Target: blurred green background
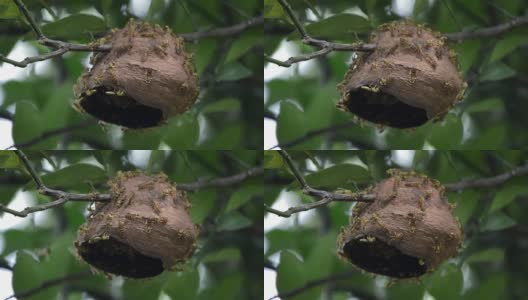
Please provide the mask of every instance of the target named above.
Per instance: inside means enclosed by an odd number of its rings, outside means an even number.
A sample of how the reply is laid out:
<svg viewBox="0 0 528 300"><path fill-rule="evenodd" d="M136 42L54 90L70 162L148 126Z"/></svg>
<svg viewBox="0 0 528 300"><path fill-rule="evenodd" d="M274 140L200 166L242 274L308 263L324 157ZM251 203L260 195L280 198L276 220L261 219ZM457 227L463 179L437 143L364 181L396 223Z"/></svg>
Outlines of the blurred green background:
<svg viewBox="0 0 528 300"><path fill-rule="evenodd" d="M454 299L483 300L506 299L526 299L528 270L528 188L526 175L513 178L500 185L489 188L475 188L446 193L450 203L457 204L454 213L463 225L465 240L457 256L445 262L433 273L423 276L419 282L410 280L390 282L387 277L370 275L337 258L336 239L341 227L348 224L353 203L337 202L285 218L266 212L264 225L265 235L265 299L303 287L308 282L320 280L320 284L286 299L304 300L385 299L396 300L419 299L435 300ZM315 188L331 191L342 189L357 191L385 178L385 171L390 168L411 169L429 176L445 184L459 181L463 179L491 177L528 163L528 152L522 151L308 151L290 150L289 153L309 184ZM285 163L276 151L266 151L264 156L266 204L283 211L290 207L319 200L302 194L298 184Z"/></svg>
<svg viewBox="0 0 528 300"><path fill-rule="evenodd" d="M169 120L169 125L154 129L137 131L124 131L114 126L101 127L93 118L79 114L71 106L73 99L72 87L87 65L89 53L69 53L53 60L30 65L23 70L4 63L0 69L0 117L9 120L12 125L11 139L22 148L47 149L231 149L237 148L262 149L262 124L255 121L262 118L262 62L261 49L262 25L247 30L236 36L224 38L208 38L186 43L187 50L194 55L194 63L201 81L201 91L199 99L190 111ZM206 0L200 1L178 0L55 0L23 0L48 37L70 42L87 43L103 35L112 28L121 27L131 18L139 19L169 27L176 33L185 33L231 26L262 14L262 0ZM32 56L50 51L33 40L35 36L11 0L1 0L0 8L0 54L21 60L26 56L17 57L21 52ZM51 130L72 126L76 129L42 139L37 143L25 144ZM7 132L2 131L2 145L11 140Z"/></svg>
<svg viewBox="0 0 528 300"><path fill-rule="evenodd" d="M528 122L524 112L528 110L528 62L527 58L528 26L520 26L500 36L469 40L451 45L458 55L462 71L469 85L465 99L453 108L443 122L426 124L413 131L389 129L382 132L371 126L361 127L351 122L351 115L334 108L340 96L335 86L342 80L354 54L350 52L334 52L322 58L315 59L285 68L265 62L265 149L269 148L279 143L284 144L324 128L324 134L318 134L286 148L295 149L519 149L528 145L528 135L522 134L528 127ZM488 27L507 22L516 17L525 15L528 8L528 2L521 0L496 1L424 0L409 1L397 0L343 0L321 1L289 0L296 15L314 37L336 42L349 43L367 40L371 30L388 21L406 18L425 24L437 31L445 33ZM318 50L302 44L294 27L275 0L265 0L265 54L284 61L289 57Z"/></svg>
<svg viewBox="0 0 528 300"><path fill-rule="evenodd" d="M197 250L182 272L165 272L161 275L147 280L124 280L121 276L111 280L101 275L91 275L88 265L75 259L73 242L76 237L76 232L85 219L88 202L69 202L63 206L32 214L25 218L19 218L0 211L0 275L2 279L0 293L2 299L13 293L9 288L11 275L14 292L19 293L39 286L44 282L74 274L85 274L80 279L67 281L52 286L33 296L20 299L42 300L63 299L72 300L95 299L123 300L230 299L237 300L261 298L263 286L261 258L255 260L255 255L263 252L262 231L262 207L256 204L262 201L262 178L252 176L239 184L220 188L209 188L187 194L192 207L190 211L193 222L202 226ZM184 183L229 176L259 165L263 155L257 151L234 151L48 151L24 151L47 186L69 192L107 191L106 181L118 171L139 169L149 173L165 172L172 182ZM23 165L11 151L0 151L0 203L21 211L24 207L51 201L48 197L39 195Z"/></svg>

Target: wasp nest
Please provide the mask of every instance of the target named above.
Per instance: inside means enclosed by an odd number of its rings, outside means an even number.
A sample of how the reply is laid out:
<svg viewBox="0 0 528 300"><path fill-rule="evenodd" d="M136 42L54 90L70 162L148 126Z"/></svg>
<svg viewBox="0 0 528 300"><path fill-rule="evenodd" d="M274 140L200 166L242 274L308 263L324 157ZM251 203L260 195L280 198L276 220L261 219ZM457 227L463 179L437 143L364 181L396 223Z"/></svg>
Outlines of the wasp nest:
<svg viewBox="0 0 528 300"><path fill-rule="evenodd" d="M81 226L75 246L80 257L90 265L104 272L134 278L142 278L156 276L165 270L175 270L191 256L195 248L195 244L199 231L198 227L192 223L188 210L190 206L184 193L179 191L162 175L148 176L138 172L128 172L119 174L110 181L112 200L108 202L99 202L85 224Z"/></svg>
<svg viewBox="0 0 528 300"><path fill-rule="evenodd" d="M407 128L416 127L426 123L429 119L440 120L457 101L462 99L466 85L457 69L458 65L455 52L447 46L445 38L440 34L420 25L416 25L407 21L398 21L381 25L376 32L372 33L369 42L376 45L375 51L371 52L360 53L350 66L343 82L338 85L341 95L341 99L337 105L340 109L354 114L361 119L384 126L399 128Z"/></svg>
<svg viewBox="0 0 528 300"><path fill-rule="evenodd" d="M438 265L448 258L456 255L462 236L461 225L452 213L452 206L447 202L442 185L437 181L416 173L390 170L389 177L372 188L368 193L375 194L375 201L357 203L353 210L351 224L343 228L338 240L338 252L341 257L351 262L360 268L370 272L397 278L417 277L435 269Z"/></svg>
<svg viewBox="0 0 528 300"><path fill-rule="evenodd" d="M198 81L192 65L190 56L185 52L183 39L178 37L167 28L163 29L158 25L130 21L124 29L114 30L97 43L102 44L110 43L112 47L110 52L100 52L94 55L91 60L93 67L82 75L74 89L77 99L74 106L81 112L85 112L104 122L118 125L128 128L145 128L158 126L170 117L187 111L195 101L198 95Z"/></svg>

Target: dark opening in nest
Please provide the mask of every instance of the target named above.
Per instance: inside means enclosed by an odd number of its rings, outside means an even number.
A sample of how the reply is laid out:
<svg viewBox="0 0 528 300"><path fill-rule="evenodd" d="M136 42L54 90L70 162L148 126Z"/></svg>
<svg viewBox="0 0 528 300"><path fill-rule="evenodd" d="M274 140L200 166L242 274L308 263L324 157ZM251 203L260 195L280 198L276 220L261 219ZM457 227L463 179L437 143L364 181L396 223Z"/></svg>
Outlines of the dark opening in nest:
<svg viewBox="0 0 528 300"><path fill-rule="evenodd" d="M103 121L114 124L120 125L129 128L145 128L157 126L163 118L161 110L141 104L126 95L120 96L106 93L114 91L103 86L98 88L90 95L82 94L83 99L80 103L81 107L88 113Z"/></svg>
<svg viewBox="0 0 528 300"><path fill-rule="evenodd" d="M132 278L141 278L152 277L162 273L163 271L162 261L159 259L151 258L140 253L131 247L118 241L118 240L111 238L107 240L94 241L90 243L85 242L78 246L79 254L84 260L97 268L109 273L117 274Z"/></svg>
<svg viewBox="0 0 528 300"><path fill-rule="evenodd" d="M406 255L396 248L378 239L370 242L360 241L364 238L357 238L346 243L343 249L345 256L354 264L363 269L370 272L397 278L404 278L417 277L426 273L427 269L425 263L420 264L420 259L412 256Z"/></svg>
<svg viewBox="0 0 528 300"><path fill-rule="evenodd" d="M409 128L419 126L427 122L428 118L425 110L406 104L395 97L389 94L378 92L377 93L362 89L350 90L349 102L347 100L347 107L349 111L370 122L387 125L396 128Z"/></svg>

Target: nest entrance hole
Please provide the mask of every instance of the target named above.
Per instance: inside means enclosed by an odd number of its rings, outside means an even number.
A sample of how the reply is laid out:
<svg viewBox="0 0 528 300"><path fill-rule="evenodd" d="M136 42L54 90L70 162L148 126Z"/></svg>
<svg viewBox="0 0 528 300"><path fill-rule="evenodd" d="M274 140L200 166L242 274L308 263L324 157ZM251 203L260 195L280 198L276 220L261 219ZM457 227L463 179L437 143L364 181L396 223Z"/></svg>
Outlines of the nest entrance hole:
<svg viewBox="0 0 528 300"><path fill-rule="evenodd" d="M79 254L84 260L99 269L111 273L121 275L132 278L144 278L156 276L163 272L162 260L143 255L131 247L113 238L106 240L95 241L91 243L86 242L81 244L78 248Z"/></svg>
<svg viewBox="0 0 528 300"><path fill-rule="evenodd" d="M425 110L409 105L399 100L392 95L381 92L374 92L360 88L348 91L350 95L347 102L348 110L353 113L366 120L374 123L387 125L391 127L400 128L409 128L419 126L427 122L428 118Z"/></svg>
<svg viewBox="0 0 528 300"><path fill-rule="evenodd" d="M95 91L89 95L83 93L80 104L83 109L88 113L103 121L114 124L120 125L129 128L145 128L157 126L163 118L162 111L156 108L143 105L127 95L120 96L116 94L113 89L102 86L95 89Z"/></svg>
<svg viewBox="0 0 528 300"><path fill-rule="evenodd" d="M371 242L364 242L362 237L348 241L345 245L343 249L345 255L352 263L365 270L374 273L396 278L408 278L421 276L426 273L427 268L424 263L420 264L420 259L415 257L404 254L396 248L378 239Z"/></svg>

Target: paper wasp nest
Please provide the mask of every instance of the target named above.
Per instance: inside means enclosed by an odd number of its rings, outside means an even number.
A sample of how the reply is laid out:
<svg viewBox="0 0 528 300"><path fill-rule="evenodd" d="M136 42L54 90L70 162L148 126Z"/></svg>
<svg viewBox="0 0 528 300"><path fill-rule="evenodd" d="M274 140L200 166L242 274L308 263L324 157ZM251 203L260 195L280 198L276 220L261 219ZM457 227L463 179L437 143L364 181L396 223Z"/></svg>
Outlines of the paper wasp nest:
<svg viewBox="0 0 528 300"><path fill-rule="evenodd" d="M82 75L75 86L74 91L77 98L75 106L79 111L87 113L104 122L118 125L128 128L145 128L158 126L170 117L187 111L197 98L199 89L197 77L192 65L190 56L185 52L183 39L179 38L167 28L163 30L159 25L130 21L124 29L114 30L101 40L100 44L110 43L112 47L110 52L97 52L92 58L93 67Z"/></svg>
<svg viewBox="0 0 528 300"><path fill-rule="evenodd" d="M395 170L389 170L390 177L380 182L368 192L376 195L375 202L358 202L354 207L350 225L343 228L338 240L338 255L360 268L373 273L399 278L418 277L434 269L447 258L455 256L462 239L462 232L460 224L453 215L451 206L444 195L444 189L439 182L413 172L406 172Z"/></svg>
<svg viewBox="0 0 528 300"><path fill-rule="evenodd" d="M108 202L99 202L85 224L81 226L75 246L80 257L90 265L104 272L134 278L142 278L155 276L166 270L174 270L190 258L195 248L195 242L199 233L198 227L194 225L188 212L190 205L184 193L179 191L162 175L150 176L137 172L127 172L119 174L110 181L112 200Z"/></svg>
<svg viewBox="0 0 528 300"><path fill-rule="evenodd" d="M466 85L457 69L458 65L455 52L450 50L441 34L433 31L421 25L416 25L408 21L397 21L381 25L376 32L372 33L369 42L376 45L376 49L371 52L360 53L351 65L342 82L338 85L341 95L341 100L336 106L342 110L352 113L361 119L384 126L399 128L408 128L420 126L431 119L440 120L457 101L462 99Z"/></svg>

